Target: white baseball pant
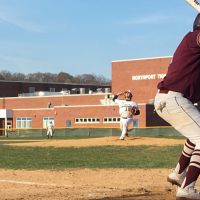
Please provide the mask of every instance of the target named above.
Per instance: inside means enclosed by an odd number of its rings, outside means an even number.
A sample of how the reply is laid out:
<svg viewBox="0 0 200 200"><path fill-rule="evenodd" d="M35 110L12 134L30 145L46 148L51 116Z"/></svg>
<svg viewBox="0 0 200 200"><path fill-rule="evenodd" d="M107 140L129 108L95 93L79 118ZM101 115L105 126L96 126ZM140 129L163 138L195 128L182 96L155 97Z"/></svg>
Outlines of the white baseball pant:
<svg viewBox="0 0 200 200"><path fill-rule="evenodd" d="M200 113L196 107L186 98L184 98L182 94L177 92L170 91L166 94L158 92L155 97L155 101L154 103L155 109L159 116L161 117L170 124L183 135L191 141L191 142L200 147Z"/></svg>
<svg viewBox="0 0 200 200"><path fill-rule="evenodd" d="M51 135L49 136L52 137L53 135L53 130L49 129L51 130L47 130L47 136Z"/></svg>
<svg viewBox="0 0 200 200"><path fill-rule="evenodd" d="M133 121L133 118L125 118L121 117L120 122L120 128L122 132L120 138L120 139L124 139L128 129L129 124Z"/></svg>

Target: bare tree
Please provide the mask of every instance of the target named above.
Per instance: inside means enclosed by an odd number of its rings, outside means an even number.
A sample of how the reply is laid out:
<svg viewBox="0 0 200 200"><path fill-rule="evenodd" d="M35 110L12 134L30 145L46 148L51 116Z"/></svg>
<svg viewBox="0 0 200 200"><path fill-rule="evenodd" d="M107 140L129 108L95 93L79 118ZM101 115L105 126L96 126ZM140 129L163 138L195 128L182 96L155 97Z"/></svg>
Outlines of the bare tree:
<svg viewBox="0 0 200 200"><path fill-rule="evenodd" d="M12 73L8 71L4 70L2 71L0 71L0 80L19 81L24 81L41 82L45 82L71 83L93 84L98 85L110 85L111 83L111 81L103 76L99 76L92 74L85 74L74 76L70 75L70 74L65 72L61 72L57 74L49 73L41 73L41 72L25 74L19 73Z"/></svg>
<svg viewBox="0 0 200 200"><path fill-rule="evenodd" d="M111 83L111 81L102 76L97 76L93 74L82 74L84 75L79 75L75 77L76 81L76 82L80 83L89 84L95 84L106 85L110 85Z"/></svg>
<svg viewBox="0 0 200 200"><path fill-rule="evenodd" d="M28 81L32 81L43 82L43 73L38 72L36 73L30 73L26 76L26 80Z"/></svg>
<svg viewBox="0 0 200 200"><path fill-rule="evenodd" d="M12 76L12 80L15 81L24 81L26 76L24 74L20 73L13 73Z"/></svg>
<svg viewBox="0 0 200 200"><path fill-rule="evenodd" d="M57 82L57 74L49 73L43 73L43 81L41 82Z"/></svg>
<svg viewBox="0 0 200 200"><path fill-rule="evenodd" d="M10 72L6 70L2 70L1 72L1 76L4 77L4 80L12 80L12 76L11 72Z"/></svg>
<svg viewBox="0 0 200 200"><path fill-rule="evenodd" d="M95 78L98 83L102 85L111 85L111 80L101 75L97 76L96 74L95 77Z"/></svg>
<svg viewBox="0 0 200 200"><path fill-rule="evenodd" d="M57 82L62 83L73 83L74 79L74 77L69 74L64 72L60 72L57 76Z"/></svg>
<svg viewBox="0 0 200 200"><path fill-rule="evenodd" d="M95 79L95 76L91 74L84 74L76 76L76 80L80 82L79 83L87 84L86 83L92 84L96 84L97 83Z"/></svg>

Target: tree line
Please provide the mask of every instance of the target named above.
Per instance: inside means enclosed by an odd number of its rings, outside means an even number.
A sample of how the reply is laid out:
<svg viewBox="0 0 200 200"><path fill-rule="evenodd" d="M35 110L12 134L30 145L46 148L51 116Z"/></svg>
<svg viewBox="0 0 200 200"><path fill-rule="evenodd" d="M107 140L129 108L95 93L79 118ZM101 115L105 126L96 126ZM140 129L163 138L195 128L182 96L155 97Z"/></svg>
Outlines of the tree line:
<svg viewBox="0 0 200 200"><path fill-rule="evenodd" d="M111 80L101 75L88 74L84 74L75 76L70 75L70 74L65 72L61 72L57 74L53 73L47 73L49 72L43 73L39 72L35 73L30 73L26 74L20 73L15 73L17 72L11 73L11 72L6 70L2 70L1 72L0 70L0 80L14 81L18 81L37 82L46 82L65 83L75 83L88 84L107 85L111 85Z"/></svg>

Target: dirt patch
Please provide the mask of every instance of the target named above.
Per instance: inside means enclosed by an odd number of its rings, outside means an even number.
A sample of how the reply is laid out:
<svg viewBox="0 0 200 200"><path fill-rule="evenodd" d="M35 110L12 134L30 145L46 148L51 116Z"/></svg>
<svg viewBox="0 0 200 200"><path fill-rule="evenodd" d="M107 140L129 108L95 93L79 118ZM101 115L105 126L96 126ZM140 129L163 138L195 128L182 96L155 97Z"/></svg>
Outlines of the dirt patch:
<svg viewBox="0 0 200 200"><path fill-rule="evenodd" d="M130 136L132 137L128 137L124 140L121 140L120 141L118 137L107 137L95 138L85 139L65 140L47 139L31 141L29 140L26 142L24 139L21 144L19 140L18 139L18 143L11 143L6 145L9 145L19 146L44 147L51 147L49 146L56 147L77 147L98 146L107 146L111 145L128 146L147 145L166 146L170 146L175 145L184 144L185 140L171 139L161 138L141 137L136 137Z"/></svg>
<svg viewBox="0 0 200 200"><path fill-rule="evenodd" d="M169 185L166 181L166 177L170 170L163 169L149 170L125 170L121 169L97 170L81 169L79 170L51 171L45 170L32 171L18 170L0 170L0 192L1 194L0 199L27 200L66 200L117 200L121 199L142 200L146 199L157 200L170 200L174 199L176 188Z"/></svg>
<svg viewBox="0 0 200 200"><path fill-rule="evenodd" d="M172 187L165 179L170 171L169 169L150 169L146 170L113 169L104 170L78 169L69 169L62 171L40 170L31 171L29 170L0 170L0 200L79 200L174 200L175 198L176 186ZM119 137L104 137L102 138L85 139L75 140L58 140L54 139L50 140L37 140L33 141L27 140L27 143L24 139L21 143L13 143L8 145L25 146L46 147L50 146L57 147L79 147L92 146L115 145L131 146L138 145L156 145L160 146L184 144L184 140L138 137L129 137L122 141L117 138Z"/></svg>

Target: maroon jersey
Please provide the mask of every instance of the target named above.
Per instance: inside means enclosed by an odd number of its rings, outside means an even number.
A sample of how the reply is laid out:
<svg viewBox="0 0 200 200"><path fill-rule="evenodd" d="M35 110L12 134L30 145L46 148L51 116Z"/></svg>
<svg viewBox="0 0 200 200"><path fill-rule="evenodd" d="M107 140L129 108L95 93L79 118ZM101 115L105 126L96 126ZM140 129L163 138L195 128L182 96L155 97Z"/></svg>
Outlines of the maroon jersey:
<svg viewBox="0 0 200 200"><path fill-rule="evenodd" d="M168 71L166 75L162 81L158 84L158 89L162 89L169 90L182 93L182 94L192 102L195 103L199 101L200 101L200 30L197 30L193 32L189 32L183 39L179 45L175 52L171 63L169 66Z"/></svg>

